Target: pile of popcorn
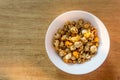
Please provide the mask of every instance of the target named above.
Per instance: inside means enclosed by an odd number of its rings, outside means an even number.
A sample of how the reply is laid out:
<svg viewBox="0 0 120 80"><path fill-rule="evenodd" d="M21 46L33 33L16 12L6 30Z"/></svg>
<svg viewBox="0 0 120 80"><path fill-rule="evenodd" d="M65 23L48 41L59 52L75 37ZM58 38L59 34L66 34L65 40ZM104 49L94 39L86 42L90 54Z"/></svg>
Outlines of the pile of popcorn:
<svg viewBox="0 0 120 80"><path fill-rule="evenodd" d="M84 19L79 19L79 20L75 22L76 21L67 21L61 29L60 27L54 35L53 40L53 45L55 49L56 52L65 63L74 63L72 64L79 63L83 63L91 59L97 52L99 44L99 37L98 37L96 28L91 25L90 22L86 21L82 20Z"/></svg>

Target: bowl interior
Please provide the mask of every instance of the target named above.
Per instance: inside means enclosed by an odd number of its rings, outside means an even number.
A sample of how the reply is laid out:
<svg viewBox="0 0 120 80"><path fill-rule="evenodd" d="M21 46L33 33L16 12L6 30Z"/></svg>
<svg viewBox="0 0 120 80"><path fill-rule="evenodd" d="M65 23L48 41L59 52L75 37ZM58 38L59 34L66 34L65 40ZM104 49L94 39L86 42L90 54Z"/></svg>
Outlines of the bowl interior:
<svg viewBox="0 0 120 80"><path fill-rule="evenodd" d="M56 67L60 68L59 69L64 71L65 72L72 74L85 74L95 70L103 63L106 58L108 54L110 42L109 44L109 36L107 30L102 22L95 16L90 13L83 11L69 11L71 12L67 12L62 14L55 19L50 25L46 34L45 44L47 53L50 59ZM86 62L82 64L68 64L64 63L60 57L58 56L53 47L52 42L53 35L55 34L58 28L63 27L63 25L64 25L66 21L77 21L79 19L83 19L90 22L92 25L96 27L98 31L98 35L100 39L100 42L97 53L92 59L91 57L91 60Z"/></svg>

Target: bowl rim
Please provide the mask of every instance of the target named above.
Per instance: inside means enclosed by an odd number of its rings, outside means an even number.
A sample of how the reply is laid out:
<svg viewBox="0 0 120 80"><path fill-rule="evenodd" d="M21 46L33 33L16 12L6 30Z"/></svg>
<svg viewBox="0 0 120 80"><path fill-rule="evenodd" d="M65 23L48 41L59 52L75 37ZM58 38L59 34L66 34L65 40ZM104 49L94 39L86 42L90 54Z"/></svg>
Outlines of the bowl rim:
<svg viewBox="0 0 120 80"><path fill-rule="evenodd" d="M96 70L97 69L104 63L108 56L110 49L110 37L107 29L103 23L99 18L92 14L92 13L81 10L71 10L73 11L68 11L57 16L50 24L47 30L45 37L45 46L47 54L51 62L59 69L67 73L77 75L87 74ZM106 31L108 38L108 46L107 55L103 61L98 67L91 71L84 73L72 73L65 71L59 67L54 63L50 57L49 53L47 49L47 38L49 29L51 25L56 19L62 15L69 13L71 13L72 12L80 12L88 14L92 16L98 20L99 20L106 30Z"/></svg>

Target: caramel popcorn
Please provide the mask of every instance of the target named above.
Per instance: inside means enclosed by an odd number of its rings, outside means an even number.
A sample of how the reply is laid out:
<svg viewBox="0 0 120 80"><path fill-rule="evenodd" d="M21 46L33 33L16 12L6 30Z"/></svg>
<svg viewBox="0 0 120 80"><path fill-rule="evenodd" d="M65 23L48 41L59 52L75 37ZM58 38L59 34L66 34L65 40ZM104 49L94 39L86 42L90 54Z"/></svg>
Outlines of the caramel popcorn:
<svg viewBox="0 0 120 80"><path fill-rule="evenodd" d="M77 21L71 21L73 22L67 21L63 27L58 29L53 38L53 45L55 49L56 52L65 63L72 64L76 64L76 63L80 64L85 63L85 62L90 60L97 52L99 44L99 37L98 37L96 28L92 26L90 22L86 21L82 20L84 19L80 19Z"/></svg>

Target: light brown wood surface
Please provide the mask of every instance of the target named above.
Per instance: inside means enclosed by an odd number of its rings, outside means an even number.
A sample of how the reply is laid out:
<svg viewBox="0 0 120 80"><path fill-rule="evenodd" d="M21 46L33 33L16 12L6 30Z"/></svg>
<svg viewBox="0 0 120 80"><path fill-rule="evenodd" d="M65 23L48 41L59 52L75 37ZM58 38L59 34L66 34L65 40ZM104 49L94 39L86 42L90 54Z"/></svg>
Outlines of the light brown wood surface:
<svg viewBox="0 0 120 80"><path fill-rule="evenodd" d="M0 80L120 80L120 0L0 0ZM65 73L61 71L52 64L50 60L49 60L45 50L45 35L49 25L55 17L56 17L62 13L63 13L71 10L82 10L87 11L92 13L98 17L103 21L107 28L109 32L110 38L110 43L111 45L108 57L107 58L103 65L95 71L85 75L78 75L78 76Z"/></svg>

